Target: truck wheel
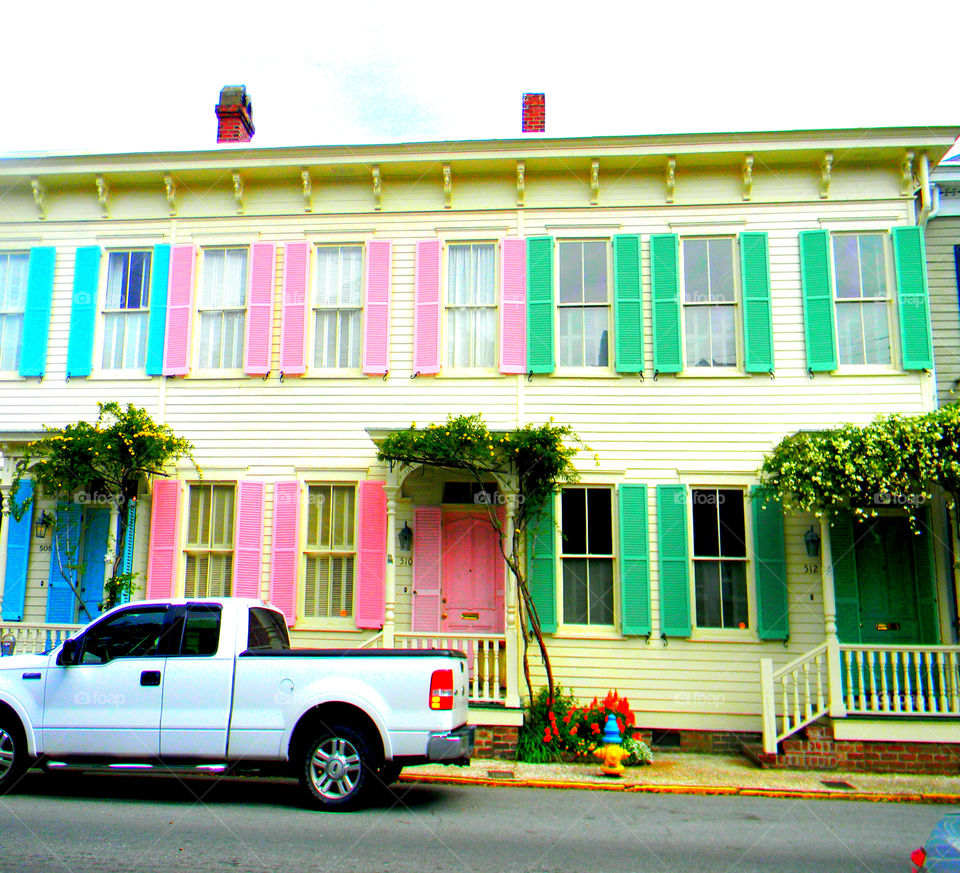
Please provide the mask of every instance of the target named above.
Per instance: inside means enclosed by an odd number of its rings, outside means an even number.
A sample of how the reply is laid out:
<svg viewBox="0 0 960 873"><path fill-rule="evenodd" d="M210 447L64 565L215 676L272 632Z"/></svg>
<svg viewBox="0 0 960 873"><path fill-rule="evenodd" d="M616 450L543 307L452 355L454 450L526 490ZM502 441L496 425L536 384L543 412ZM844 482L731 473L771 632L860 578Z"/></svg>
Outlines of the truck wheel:
<svg viewBox="0 0 960 873"><path fill-rule="evenodd" d="M365 735L353 727L336 725L331 727L316 739L307 744L301 775L301 783L311 804L329 808L346 808L356 806L376 780L373 759L369 743Z"/></svg>
<svg viewBox="0 0 960 873"><path fill-rule="evenodd" d="M22 731L18 725L6 720L0 722L0 795L6 794L15 786L23 772L27 769L28 763L26 741Z"/></svg>

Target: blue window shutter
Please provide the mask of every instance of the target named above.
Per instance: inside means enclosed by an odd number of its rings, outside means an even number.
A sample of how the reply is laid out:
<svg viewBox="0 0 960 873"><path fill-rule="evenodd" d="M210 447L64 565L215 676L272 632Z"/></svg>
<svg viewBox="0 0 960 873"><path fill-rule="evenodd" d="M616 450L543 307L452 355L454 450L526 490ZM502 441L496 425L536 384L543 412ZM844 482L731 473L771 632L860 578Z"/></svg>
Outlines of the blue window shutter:
<svg viewBox="0 0 960 873"><path fill-rule="evenodd" d="M60 504L56 511L56 524L53 536L47 597L46 619L47 623L75 623L75 594L70 582L76 580L76 570L71 568L77 564L81 523L81 507L75 504Z"/></svg>
<svg viewBox="0 0 960 873"><path fill-rule="evenodd" d="M28 270L27 294L23 325L21 352L19 371L20 376L42 378L45 373L51 303L52 299L56 248L52 247L33 247L30 252Z"/></svg>
<svg viewBox="0 0 960 873"><path fill-rule="evenodd" d="M162 376L165 335L167 298L171 245L155 245L153 252L149 296L148 341L146 357L146 374L152 376Z"/></svg>
<svg viewBox="0 0 960 873"><path fill-rule="evenodd" d="M134 498L129 501L127 509L127 525L124 543L123 544L123 555L120 570L121 574L131 573L133 569L133 564L135 541L135 533L137 509L137 500ZM121 597L119 602L124 603L129 602L129 594L127 593Z"/></svg>
<svg viewBox="0 0 960 873"><path fill-rule="evenodd" d="M32 524L33 502L31 502L18 522L11 514L5 517L5 521L9 524L5 571L5 582L1 611L3 621L23 621ZM15 505L19 506L34 494L34 481L25 479L20 483L12 498Z"/></svg>
<svg viewBox="0 0 960 873"><path fill-rule="evenodd" d="M79 247L76 251L67 363L67 377L86 377L90 375L92 363L94 328L96 316L101 250L98 246Z"/></svg>
<svg viewBox="0 0 960 873"><path fill-rule="evenodd" d="M661 631L664 635L688 637L691 633L690 594L687 519L687 505L689 498L686 486L682 484L657 485L657 509L659 550Z"/></svg>
<svg viewBox="0 0 960 873"><path fill-rule="evenodd" d="M84 523L82 557L82 566L79 577L80 605L78 620L84 624L100 615L99 605L102 601L106 566L104 562L107 546L110 512L106 508L89 509L84 512Z"/></svg>

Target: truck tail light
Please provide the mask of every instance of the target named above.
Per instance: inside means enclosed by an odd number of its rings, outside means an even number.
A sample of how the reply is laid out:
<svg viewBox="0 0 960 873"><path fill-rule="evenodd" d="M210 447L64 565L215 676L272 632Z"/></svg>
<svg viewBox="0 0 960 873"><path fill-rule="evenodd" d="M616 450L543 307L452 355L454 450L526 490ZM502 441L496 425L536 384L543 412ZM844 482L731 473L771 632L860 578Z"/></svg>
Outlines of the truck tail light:
<svg viewBox="0 0 960 873"><path fill-rule="evenodd" d="M444 669L434 671L431 678L429 707L433 710L452 710L454 697L453 669Z"/></svg>
<svg viewBox="0 0 960 873"><path fill-rule="evenodd" d="M926 858L926 851L922 848L918 848L912 852L910 857L911 861L914 866L913 869L915 873L924 866Z"/></svg>

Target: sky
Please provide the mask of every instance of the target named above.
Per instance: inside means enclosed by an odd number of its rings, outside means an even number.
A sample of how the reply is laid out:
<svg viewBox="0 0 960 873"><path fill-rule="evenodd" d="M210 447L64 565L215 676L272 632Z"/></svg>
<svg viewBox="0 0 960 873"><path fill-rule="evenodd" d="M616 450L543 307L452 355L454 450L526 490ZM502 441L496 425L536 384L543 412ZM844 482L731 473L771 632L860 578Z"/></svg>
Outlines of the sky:
<svg viewBox="0 0 960 873"><path fill-rule="evenodd" d="M834 0L829 4L710 2L608 2L580 4L487 0L481 3L425 2L220 2L170 0L162 5L110 0L85 4L33 1L4 11L5 46L0 54L0 154L185 150L216 147L214 107L223 84L245 84L253 102L256 146L300 146L519 137L522 93L546 93L546 136L572 136L960 124L960 101L952 52L932 40L937 24L878 5Z"/></svg>

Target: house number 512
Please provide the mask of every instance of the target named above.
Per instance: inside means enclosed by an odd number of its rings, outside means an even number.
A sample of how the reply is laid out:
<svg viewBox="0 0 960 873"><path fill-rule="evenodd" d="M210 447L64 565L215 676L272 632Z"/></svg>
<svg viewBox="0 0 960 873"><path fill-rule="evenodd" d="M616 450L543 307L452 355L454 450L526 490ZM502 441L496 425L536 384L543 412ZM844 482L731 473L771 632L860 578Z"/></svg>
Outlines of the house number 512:
<svg viewBox="0 0 960 873"><path fill-rule="evenodd" d="M805 563L803 569L804 573L811 574L815 574L819 573L819 565L815 563Z"/></svg>

